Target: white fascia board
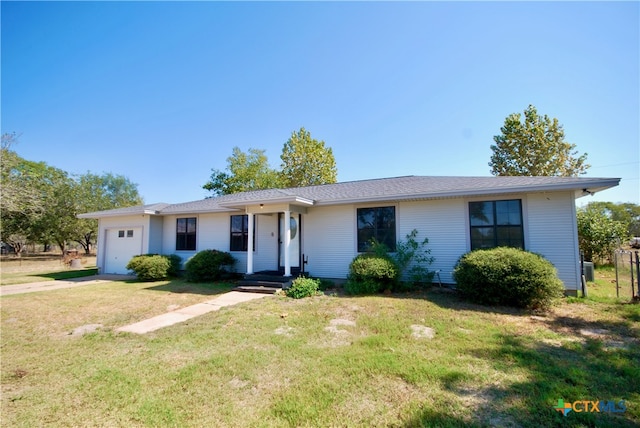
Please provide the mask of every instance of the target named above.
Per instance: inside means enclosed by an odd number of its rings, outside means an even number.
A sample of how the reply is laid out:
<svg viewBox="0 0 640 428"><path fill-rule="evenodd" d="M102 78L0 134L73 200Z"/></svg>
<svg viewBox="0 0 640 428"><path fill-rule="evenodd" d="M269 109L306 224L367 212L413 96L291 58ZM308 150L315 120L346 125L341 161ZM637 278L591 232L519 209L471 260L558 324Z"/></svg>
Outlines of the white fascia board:
<svg viewBox="0 0 640 428"><path fill-rule="evenodd" d="M421 200L466 197L489 195L511 194L520 193L535 193L555 191L573 191L582 194L584 189L586 189L593 193L611 188L617 186L620 180L619 178L612 179L597 179L581 182L583 183L564 183L533 186L519 186L487 188L472 190L466 190L395 195L387 195L375 197L350 198L320 201L316 201L315 205L320 206L356 203L383 202L414 200Z"/></svg>
<svg viewBox="0 0 640 428"><path fill-rule="evenodd" d="M311 206L315 204L314 200L309 199L296 196L287 196L287 197L264 199L260 199L243 201L237 201L225 203L219 203L220 206L230 208L241 209L245 209L245 207L250 206L262 204L266 206L272 204L299 204Z"/></svg>

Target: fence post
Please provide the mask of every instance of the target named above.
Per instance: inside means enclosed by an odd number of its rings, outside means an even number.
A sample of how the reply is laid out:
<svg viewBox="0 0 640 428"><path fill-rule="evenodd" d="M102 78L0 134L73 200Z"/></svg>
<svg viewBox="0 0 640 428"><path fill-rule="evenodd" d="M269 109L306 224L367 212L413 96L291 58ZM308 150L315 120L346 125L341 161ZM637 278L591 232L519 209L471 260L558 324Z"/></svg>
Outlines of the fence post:
<svg viewBox="0 0 640 428"><path fill-rule="evenodd" d="M633 252L629 251L630 257L630 263L631 287L631 292L632 300L635 295L634 278L634 269Z"/></svg>
<svg viewBox="0 0 640 428"><path fill-rule="evenodd" d="M584 263L584 254L581 250L580 255L580 269L581 275L580 277L581 281L582 297L585 298L586 296L586 281Z"/></svg>
<svg viewBox="0 0 640 428"><path fill-rule="evenodd" d="M635 250L636 266L636 281L638 282L636 290L638 291L636 296L631 296L634 297L640 296L640 265L639 252Z"/></svg>
<svg viewBox="0 0 640 428"><path fill-rule="evenodd" d="M617 260L618 256L618 252L617 249L614 253L614 260L615 274L616 280L615 278L616 284L616 297L619 298L619 283L618 264Z"/></svg>

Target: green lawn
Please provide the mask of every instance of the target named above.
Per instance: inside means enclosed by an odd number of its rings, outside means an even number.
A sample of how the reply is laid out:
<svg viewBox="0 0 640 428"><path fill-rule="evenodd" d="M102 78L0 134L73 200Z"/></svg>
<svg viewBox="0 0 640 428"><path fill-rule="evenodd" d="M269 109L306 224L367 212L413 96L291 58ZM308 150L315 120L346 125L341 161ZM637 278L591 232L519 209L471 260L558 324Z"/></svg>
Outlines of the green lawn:
<svg viewBox="0 0 640 428"><path fill-rule="evenodd" d="M589 300L570 298L547 314L533 314L505 308L489 308L464 303L451 293L434 290L425 294L363 297L322 296L299 300L276 296L230 307L143 336L113 331L118 327L180 307L211 299L212 295L229 290L229 285L190 284L180 280L153 283L117 282L63 290L7 296L2 299L2 426L255 426L259 427L338 426L452 426L638 426L640 419L640 306L599 298L597 290ZM565 417L553 409L560 398L567 402L582 400L626 400L626 413L570 413ZM97 331L83 335L71 334L75 328L90 324L103 325ZM421 326L435 330L435 338L420 337Z"/></svg>
<svg viewBox="0 0 640 428"><path fill-rule="evenodd" d="M69 279L95 275L99 272L96 267L90 267L77 270L52 271L29 273L3 273L0 281L0 285L11 285L28 283Z"/></svg>
<svg viewBox="0 0 640 428"><path fill-rule="evenodd" d="M72 270L63 264L60 254L45 254L41 253L36 255L26 255L22 257L8 256L2 256L0 259L0 285L10 285L37 282L69 279L93 275L97 274L96 261L96 257L82 255L81 260L82 268Z"/></svg>

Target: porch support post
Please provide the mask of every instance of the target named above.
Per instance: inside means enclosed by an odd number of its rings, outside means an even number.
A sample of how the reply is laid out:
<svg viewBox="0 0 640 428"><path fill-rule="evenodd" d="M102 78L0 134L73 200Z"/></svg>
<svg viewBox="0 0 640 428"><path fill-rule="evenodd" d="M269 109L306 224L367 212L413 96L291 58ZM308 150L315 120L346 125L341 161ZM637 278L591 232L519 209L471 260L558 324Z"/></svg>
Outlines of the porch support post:
<svg viewBox="0 0 640 428"><path fill-rule="evenodd" d="M248 213L248 241L247 256L246 260L247 264L246 273L247 275L253 274L253 254L254 250L253 246L254 238L253 233L254 235L254 216L252 213Z"/></svg>
<svg viewBox="0 0 640 428"><path fill-rule="evenodd" d="M291 276L290 255L291 232L290 229L290 218L291 214L290 210L285 210L284 213L284 275L286 277Z"/></svg>

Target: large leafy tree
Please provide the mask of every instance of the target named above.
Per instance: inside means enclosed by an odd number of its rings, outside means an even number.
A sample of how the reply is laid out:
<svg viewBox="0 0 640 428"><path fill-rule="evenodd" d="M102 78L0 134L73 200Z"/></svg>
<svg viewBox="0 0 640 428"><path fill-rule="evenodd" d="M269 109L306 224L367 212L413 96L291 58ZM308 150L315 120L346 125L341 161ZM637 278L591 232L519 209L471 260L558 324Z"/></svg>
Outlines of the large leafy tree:
<svg viewBox="0 0 640 428"><path fill-rule="evenodd" d="M618 203L598 201L592 201L587 206L587 210L596 211L606 216L612 220L623 223L626 229L626 235L629 237L635 237L640 236L640 206L632 203Z"/></svg>
<svg viewBox="0 0 640 428"><path fill-rule="evenodd" d="M336 183L337 173L335 161L331 148L325 146L324 141L319 141L312 138L309 132L302 127L299 131L295 131L284 145L281 156L282 163L280 172L270 167L265 151L251 148L246 153L235 146L232 154L227 160L227 166L225 170L212 169L212 173L208 182L204 184L203 188L211 192L213 196L217 196L247 191L283 187L295 187L331 183Z"/></svg>
<svg viewBox="0 0 640 428"><path fill-rule="evenodd" d="M2 183L2 196L0 200L0 236L2 240L13 248L16 254L20 255L28 242L36 232L34 230L34 223L44 215L44 202L45 194L40 184L45 173L46 164L33 162L23 159L11 147L18 142L15 133L4 133L2 137L2 141L0 161L0 172Z"/></svg>
<svg viewBox="0 0 640 428"><path fill-rule="evenodd" d="M577 210L577 220L579 245L587 260L592 261L610 260L612 254L616 247L618 246L628 238L628 226L622 221L613 219L611 213L604 204L592 203L584 207Z"/></svg>
<svg viewBox="0 0 640 428"><path fill-rule="evenodd" d="M2 241L12 246L19 256L28 242L38 242L46 245L56 243L64 251L69 241L78 241L88 253L97 233L97 220L77 219L77 213L104 210L143 203L136 186L125 177L108 173L101 175L88 173L76 178L70 177L68 173L43 162L34 162L21 158L11 148L16 142L16 134L3 134L2 139L2 155L0 159L0 170L2 182L2 198L0 198L0 234Z"/></svg>
<svg viewBox="0 0 640 428"><path fill-rule="evenodd" d="M229 194L252 190L256 190L272 188L276 188L280 186L280 177L278 172L270 167L264 150L251 148L245 153L239 147L234 147L232 155L227 158L227 168L223 171L212 168L212 173L209 181L203 185L203 188L212 192L216 196Z"/></svg>
<svg viewBox="0 0 640 428"><path fill-rule="evenodd" d="M325 146L325 142L313 139L309 131L303 127L299 130L294 132L284 146L281 155L281 171L284 185L288 187L296 187L334 183L337 181L337 169L335 159L331 148Z"/></svg>
<svg viewBox="0 0 640 428"><path fill-rule="evenodd" d="M110 173L104 173L99 175L88 172L76 178L74 193L76 204L76 213L82 213L106 210L142 204L143 200L138 192L137 185L124 176ZM97 219L76 219L75 226L73 230L73 239L84 247L85 253L89 254L96 239L98 230Z"/></svg>
<svg viewBox="0 0 640 428"><path fill-rule="evenodd" d="M524 122L520 113L513 113L506 118L504 124L501 128L501 134L494 136L495 144L490 146L493 152L489 165L493 175L504 176L576 176L584 174L589 167L586 163L587 153L581 155L575 150L576 145L565 141L565 134L563 128L556 118L551 119L547 115L541 116L532 104L524 112Z"/></svg>
<svg viewBox="0 0 640 428"><path fill-rule="evenodd" d="M73 192L73 182L66 172L50 166L43 162L34 162L23 159L14 154L13 164L6 180L3 179L3 188L6 183L9 190L9 198L13 198L13 190L22 189L26 198L21 201L19 197L14 200L9 199L3 204L2 215L2 240L12 246L17 255L22 252L27 242L40 242L46 245L55 242L63 249L67 240L70 239L70 230L75 219Z"/></svg>
<svg viewBox="0 0 640 428"><path fill-rule="evenodd" d="M75 227L78 220L76 215L75 181L63 170L50 166L43 162L38 162L39 173L35 184L41 196L42 211L40 215L30 219L30 233L29 237L31 241L43 243L47 246L51 243L56 243L64 254L67 243L72 240Z"/></svg>

